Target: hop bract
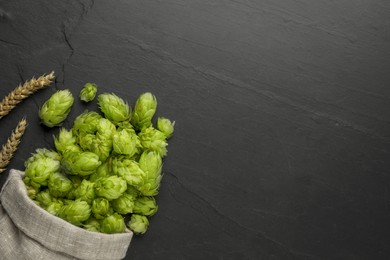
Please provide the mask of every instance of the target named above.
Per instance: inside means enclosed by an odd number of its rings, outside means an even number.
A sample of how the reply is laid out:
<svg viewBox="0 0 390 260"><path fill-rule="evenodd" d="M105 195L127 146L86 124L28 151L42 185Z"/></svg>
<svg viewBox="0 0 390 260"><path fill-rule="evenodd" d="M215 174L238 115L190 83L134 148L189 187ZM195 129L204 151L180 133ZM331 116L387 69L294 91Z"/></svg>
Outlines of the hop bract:
<svg viewBox="0 0 390 260"><path fill-rule="evenodd" d="M101 110L107 119L108 119L113 122L120 122L125 121L130 119L131 113L131 109L129 105L122 99L116 95L114 94L105 93L98 96L98 103Z"/></svg>
<svg viewBox="0 0 390 260"><path fill-rule="evenodd" d="M61 162L64 168L68 174L84 176L88 175L93 174L100 165L101 163L99 160L99 156L91 152L80 152L82 153L74 152L69 152L65 154L64 154L63 158Z"/></svg>
<svg viewBox="0 0 390 260"><path fill-rule="evenodd" d="M69 90L60 90L55 93L44 103L39 112L39 116L43 124L49 127L53 127L59 125L64 121L68 115L74 102L74 98Z"/></svg>
<svg viewBox="0 0 390 260"><path fill-rule="evenodd" d="M140 96L137 100L134 109L133 115L131 121L131 122L136 129L141 130L144 128L149 127L152 123L152 119L156 111L157 107L157 101L155 96L151 93L150 92L146 92L141 95Z"/></svg>
<svg viewBox="0 0 390 260"><path fill-rule="evenodd" d="M118 233L122 233L124 232L126 228L125 224L124 219L120 214L116 213L113 214L103 219L101 223L101 227L100 228L103 233L111 234Z"/></svg>
<svg viewBox="0 0 390 260"><path fill-rule="evenodd" d="M175 122L172 122L168 119L163 117L159 117L157 120L157 129L163 133L167 139L171 137L174 131L174 128Z"/></svg>
<svg viewBox="0 0 390 260"><path fill-rule="evenodd" d="M95 97L97 92L97 85L93 83L86 83L82 89L81 88L80 95L80 99L83 101L88 102L92 101Z"/></svg>
<svg viewBox="0 0 390 260"><path fill-rule="evenodd" d="M79 226L90 217L91 211L90 207L87 202L79 200L74 200L76 201L69 201L68 204L64 205L60 210L58 213L58 216L63 219L75 225Z"/></svg>
<svg viewBox="0 0 390 260"><path fill-rule="evenodd" d="M140 197L135 200L134 205L133 212L142 215L147 216L151 216L155 214L157 212L158 208L155 198L150 196L146 197Z"/></svg>
<svg viewBox="0 0 390 260"><path fill-rule="evenodd" d="M127 184L126 181L119 177L115 176L108 176L110 177L102 178L98 179L95 184L95 191L98 196L103 197L109 200L117 199L118 198L125 192L127 188Z"/></svg>
<svg viewBox="0 0 390 260"><path fill-rule="evenodd" d="M147 230L149 225L149 221L147 217L142 215L136 214L132 214L131 217L130 221L128 223L129 228L135 233L138 234L144 234Z"/></svg>

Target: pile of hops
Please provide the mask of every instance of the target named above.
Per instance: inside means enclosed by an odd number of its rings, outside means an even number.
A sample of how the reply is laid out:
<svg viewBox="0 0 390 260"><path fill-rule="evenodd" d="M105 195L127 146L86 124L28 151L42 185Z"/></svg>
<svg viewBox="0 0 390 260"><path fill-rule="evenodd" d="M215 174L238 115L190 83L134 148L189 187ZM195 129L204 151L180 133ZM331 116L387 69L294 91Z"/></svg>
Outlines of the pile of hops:
<svg viewBox="0 0 390 260"><path fill-rule="evenodd" d="M37 149L25 163L25 175L24 180L29 196L38 205L50 213L86 230L111 234L125 232L126 224L136 235L145 233L149 225L149 217L155 214L158 209L155 198L158 192L162 176L163 159L167 154L167 141L171 136L174 130L174 123L166 118L158 117L156 129L152 122L157 106L156 96L149 92L141 95L136 102L134 110L121 98L114 94L105 93L98 95L98 102L101 112L86 111L76 118L71 129L62 128L54 138L55 151L44 148ZM73 103L73 95L67 90L60 90L51 96L42 107L39 113L42 123L50 127L57 126L66 118ZM80 95L82 100L87 101L93 100L96 93L96 85L86 84Z"/></svg>

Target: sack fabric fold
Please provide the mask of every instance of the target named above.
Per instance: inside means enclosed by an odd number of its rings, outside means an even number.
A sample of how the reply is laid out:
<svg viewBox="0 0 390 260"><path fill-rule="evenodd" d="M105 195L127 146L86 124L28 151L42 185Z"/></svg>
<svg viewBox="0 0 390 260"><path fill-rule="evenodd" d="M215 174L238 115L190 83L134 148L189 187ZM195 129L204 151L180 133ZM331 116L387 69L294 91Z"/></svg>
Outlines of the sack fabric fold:
<svg viewBox="0 0 390 260"><path fill-rule="evenodd" d="M24 172L16 170L11 170L0 194L0 259L29 259L33 260L42 259L100 259L104 260L111 259L121 259L125 257L133 235L131 231L127 229L125 233L117 234L106 234L88 231L73 225L47 212L35 204L28 196L23 180Z"/></svg>

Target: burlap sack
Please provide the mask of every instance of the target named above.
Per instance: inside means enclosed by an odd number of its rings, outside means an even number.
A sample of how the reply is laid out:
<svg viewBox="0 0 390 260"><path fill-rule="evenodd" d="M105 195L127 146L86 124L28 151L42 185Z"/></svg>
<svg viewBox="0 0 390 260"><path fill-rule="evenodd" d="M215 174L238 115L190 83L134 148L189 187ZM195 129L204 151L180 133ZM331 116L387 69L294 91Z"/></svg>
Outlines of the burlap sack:
<svg viewBox="0 0 390 260"><path fill-rule="evenodd" d="M29 259L33 260L42 259L54 260L61 259L100 259L104 260L111 259L120 259L124 258L131 241L133 234L130 230L126 230L126 233L109 235L100 233L86 231L48 213L37 205L28 197L24 184L22 180L24 173L16 170L11 170L0 194L0 259L7 260L5 259L16 260Z"/></svg>

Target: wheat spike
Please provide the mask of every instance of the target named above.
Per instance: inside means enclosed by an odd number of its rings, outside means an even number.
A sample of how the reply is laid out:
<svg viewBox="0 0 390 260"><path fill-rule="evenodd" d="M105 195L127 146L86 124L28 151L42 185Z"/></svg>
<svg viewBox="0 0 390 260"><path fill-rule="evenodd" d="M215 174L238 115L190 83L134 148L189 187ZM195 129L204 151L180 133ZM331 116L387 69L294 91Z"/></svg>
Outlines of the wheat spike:
<svg viewBox="0 0 390 260"><path fill-rule="evenodd" d="M14 154L17 149L18 146L25 131L27 125L27 121L24 117L18 124L8 139L6 144L4 145L3 146L0 152L0 173L1 173L6 170L6 168Z"/></svg>
<svg viewBox="0 0 390 260"><path fill-rule="evenodd" d="M0 103L0 119L5 116L19 103L30 95L39 90L42 89L51 84L55 77L54 71L49 74L41 76L37 79L33 78L32 79L17 87L4 98Z"/></svg>

